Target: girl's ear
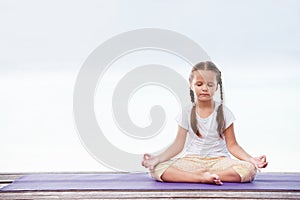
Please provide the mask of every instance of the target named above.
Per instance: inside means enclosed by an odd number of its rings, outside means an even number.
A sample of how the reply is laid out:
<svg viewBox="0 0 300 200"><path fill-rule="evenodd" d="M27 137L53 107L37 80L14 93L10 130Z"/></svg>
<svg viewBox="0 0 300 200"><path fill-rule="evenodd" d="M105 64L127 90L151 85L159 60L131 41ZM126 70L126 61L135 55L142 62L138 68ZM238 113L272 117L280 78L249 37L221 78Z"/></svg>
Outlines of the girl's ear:
<svg viewBox="0 0 300 200"><path fill-rule="evenodd" d="M218 85L220 84L217 84L215 92L216 91L218 90Z"/></svg>

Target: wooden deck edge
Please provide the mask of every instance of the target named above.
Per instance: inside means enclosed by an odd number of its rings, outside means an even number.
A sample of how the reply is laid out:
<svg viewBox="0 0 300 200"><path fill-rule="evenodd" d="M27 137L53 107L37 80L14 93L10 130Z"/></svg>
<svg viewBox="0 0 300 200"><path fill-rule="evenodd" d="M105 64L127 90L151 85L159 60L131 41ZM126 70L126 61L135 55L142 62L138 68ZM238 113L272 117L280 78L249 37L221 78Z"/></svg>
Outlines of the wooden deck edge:
<svg viewBox="0 0 300 200"><path fill-rule="evenodd" d="M76 190L72 191L30 191L26 192L22 191L18 192L0 192L0 199L6 200L11 199L52 199L56 198L65 199L153 199L184 198L205 198L209 199L213 198L220 199L300 199L300 192L275 191L271 192L267 191L260 192L262 191L81 191Z"/></svg>
<svg viewBox="0 0 300 200"><path fill-rule="evenodd" d="M0 183L9 183L10 181L10 183L17 179L18 178L22 176L23 175L0 175Z"/></svg>
<svg viewBox="0 0 300 200"><path fill-rule="evenodd" d="M6 173L0 172L0 183L2 182L6 182L10 181L11 182L20 177L24 175L33 174L112 174L110 173L117 174L124 174L129 172L98 172L94 171L96 172L33 172L15 173Z"/></svg>

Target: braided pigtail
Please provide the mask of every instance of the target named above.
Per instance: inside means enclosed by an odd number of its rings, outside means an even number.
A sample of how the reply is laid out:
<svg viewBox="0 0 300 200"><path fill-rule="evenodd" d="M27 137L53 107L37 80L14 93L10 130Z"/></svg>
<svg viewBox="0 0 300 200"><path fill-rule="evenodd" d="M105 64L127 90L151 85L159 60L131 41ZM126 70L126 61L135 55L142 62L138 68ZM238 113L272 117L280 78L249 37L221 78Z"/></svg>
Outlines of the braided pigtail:
<svg viewBox="0 0 300 200"><path fill-rule="evenodd" d="M223 135L222 134L224 130L225 122L224 118L223 105L223 89L221 76L221 72L219 72L218 83L220 87L220 93L221 103L218 108L217 110L217 114L216 118L218 126L217 129L219 133L220 138L223 139Z"/></svg>
<svg viewBox="0 0 300 200"><path fill-rule="evenodd" d="M192 89L190 89L190 93L191 101L193 104L194 106L195 104L195 100L194 93Z"/></svg>
<svg viewBox="0 0 300 200"><path fill-rule="evenodd" d="M193 104L193 106L191 112L191 117L190 115L191 121L191 127L194 133L199 137L201 137L201 135L197 127L198 122L197 124L196 111L196 105L194 96L194 92L190 89L190 93L191 101Z"/></svg>

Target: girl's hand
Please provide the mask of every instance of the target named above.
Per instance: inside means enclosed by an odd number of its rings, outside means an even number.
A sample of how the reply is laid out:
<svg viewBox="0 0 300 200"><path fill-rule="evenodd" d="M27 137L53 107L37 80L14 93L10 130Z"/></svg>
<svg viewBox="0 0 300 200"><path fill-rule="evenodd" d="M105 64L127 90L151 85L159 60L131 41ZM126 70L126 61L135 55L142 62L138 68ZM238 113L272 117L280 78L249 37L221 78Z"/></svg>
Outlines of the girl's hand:
<svg viewBox="0 0 300 200"><path fill-rule="evenodd" d="M267 167L268 163L266 159L266 156L264 155L259 157L254 157L250 158L250 162L258 169Z"/></svg>
<svg viewBox="0 0 300 200"><path fill-rule="evenodd" d="M150 171L153 172L154 168L159 162L159 158L157 156L153 156L149 154L145 153L143 158L142 165L143 166L146 168L149 168Z"/></svg>

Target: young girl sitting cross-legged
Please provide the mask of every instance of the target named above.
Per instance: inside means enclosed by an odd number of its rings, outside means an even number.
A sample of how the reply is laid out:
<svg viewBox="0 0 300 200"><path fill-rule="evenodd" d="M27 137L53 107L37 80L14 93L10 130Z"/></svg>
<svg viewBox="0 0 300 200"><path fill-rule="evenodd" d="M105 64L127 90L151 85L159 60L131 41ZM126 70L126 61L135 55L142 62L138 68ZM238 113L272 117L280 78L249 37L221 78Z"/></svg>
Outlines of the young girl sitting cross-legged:
<svg viewBox="0 0 300 200"><path fill-rule="evenodd" d="M142 164L144 167L149 168L152 175L156 180L168 182L189 182L210 183L220 185L224 182L251 182L254 178L256 174L256 170L267 166L266 156L254 157L250 156L237 142L235 136L233 123L235 119L233 114L227 107L223 105L223 90L222 86L221 73L214 63L209 61L205 62L201 62L193 67L189 78L190 88L190 94L193 105L187 107L177 116L178 128L176 139L164 152L159 155L144 154L144 158ZM187 133L189 135L190 143L186 145L185 153L183 158L171 159L182 151L185 145ZM214 101L213 97L219 86L221 102ZM230 153L239 160L230 158L229 153Z"/></svg>

